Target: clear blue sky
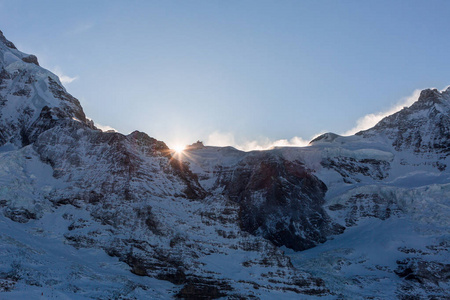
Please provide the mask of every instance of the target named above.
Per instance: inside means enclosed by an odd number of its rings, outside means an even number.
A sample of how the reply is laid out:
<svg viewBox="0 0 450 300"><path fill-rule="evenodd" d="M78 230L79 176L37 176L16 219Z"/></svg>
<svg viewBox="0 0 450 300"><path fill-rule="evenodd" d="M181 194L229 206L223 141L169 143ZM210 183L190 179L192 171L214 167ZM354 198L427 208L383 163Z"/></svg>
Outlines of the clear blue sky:
<svg viewBox="0 0 450 300"><path fill-rule="evenodd" d="M122 133L140 130L171 145L194 142L198 139L212 142L212 136L234 138L234 145L250 141L265 142L298 137L308 139L317 133L327 131L342 133L354 127L357 120L365 115L387 110L417 89L435 87L441 89L450 84L450 1L164 1L0 1L0 30L24 52L36 54L43 66L77 79L65 85L68 91L80 100L87 115L99 124L112 126Z"/></svg>

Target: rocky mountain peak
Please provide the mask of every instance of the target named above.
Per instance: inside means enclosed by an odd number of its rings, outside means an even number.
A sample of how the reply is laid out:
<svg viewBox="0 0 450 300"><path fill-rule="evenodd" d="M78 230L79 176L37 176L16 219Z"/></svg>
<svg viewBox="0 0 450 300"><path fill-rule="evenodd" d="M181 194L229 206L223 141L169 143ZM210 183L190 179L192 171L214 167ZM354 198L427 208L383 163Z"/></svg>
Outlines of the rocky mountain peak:
<svg viewBox="0 0 450 300"><path fill-rule="evenodd" d="M2 129L0 136L0 146L9 142L20 147L32 143L39 134L52 127L60 120L74 120L82 123L90 128L94 128L93 123L87 120L79 101L67 92L56 75L45 69L40 67L36 56L22 53L1 33L0 38L0 125Z"/></svg>
<svg viewBox="0 0 450 300"><path fill-rule="evenodd" d="M309 145L311 145L320 142L333 142L336 138L340 137L340 135L330 132L326 133L325 133L317 137L310 141Z"/></svg>
<svg viewBox="0 0 450 300"><path fill-rule="evenodd" d="M186 146L186 150L192 150L201 149L205 148L205 147L202 141L198 141L190 145Z"/></svg>
<svg viewBox="0 0 450 300"><path fill-rule="evenodd" d="M422 90L418 99L418 101L425 101L429 99L429 98L433 99L437 98L442 94L436 89L424 89L426 90Z"/></svg>
<svg viewBox="0 0 450 300"><path fill-rule="evenodd" d="M422 90L418 99L410 108L416 110L418 110L430 108L433 106L440 105L449 106L450 96L450 88L445 89L447 90L441 92L436 89L428 89Z"/></svg>
<svg viewBox="0 0 450 300"><path fill-rule="evenodd" d="M398 112L384 118L372 128L355 134L368 138L384 135L392 140L392 144L397 151L405 149L413 149L415 154L422 154L431 152L446 153L450 153L450 89L440 93L437 89L426 89L421 92L418 100L409 107L404 108Z"/></svg>
<svg viewBox="0 0 450 300"><path fill-rule="evenodd" d="M145 133L135 130L127 136L130 143L134 148L139 149L141 152L154 155L158 154L161 155L168 155L170 151L167 145L163 142L151 137Z"/></svg>
<svg viewBox="0 0 450 300"><path fill-rule="evenodd" d="M6 46L12 49L17 49L15 45L13 43L6 39L6 38L1 30L0 31L0 42L4 43Z"/></svg>

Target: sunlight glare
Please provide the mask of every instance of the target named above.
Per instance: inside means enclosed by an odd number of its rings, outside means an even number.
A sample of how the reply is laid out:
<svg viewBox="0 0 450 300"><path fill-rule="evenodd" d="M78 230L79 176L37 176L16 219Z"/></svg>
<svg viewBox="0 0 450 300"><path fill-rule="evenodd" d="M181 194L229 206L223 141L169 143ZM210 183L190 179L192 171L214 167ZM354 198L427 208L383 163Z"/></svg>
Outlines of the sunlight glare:
<svg viewBox="0 0 450 300"><path fill-rule="evenodd" d="M185 147L186 146L179 145L175 145L177 146L174 146L173 150L178 154L182 153L184 151Z"/></svg>

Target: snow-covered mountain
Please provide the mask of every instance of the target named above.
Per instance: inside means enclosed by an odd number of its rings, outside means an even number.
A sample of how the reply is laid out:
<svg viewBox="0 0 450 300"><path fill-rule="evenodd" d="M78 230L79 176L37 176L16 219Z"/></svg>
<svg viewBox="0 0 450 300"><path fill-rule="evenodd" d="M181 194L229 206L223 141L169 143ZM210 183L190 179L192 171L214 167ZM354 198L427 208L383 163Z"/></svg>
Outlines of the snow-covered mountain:
<svg viewBox="0 0 450 300"><path fill-rule="evenodd" d="M253 181L251 176L244 180L235 174L244 165L256 175L264 178L264 166L276 157L278 162L277 173L273 173L272 181L280 183L280 192L273 198L282 200L293 195L286 191L291 184L299 185L283 173L291 165L299 172L305 171L321 183L326 193L323 202L324 212L319 219L329 224L336 223L346 229L341 235L327 236L327 242L302 252L291 251L301 249L287 243L281 244L292 250L285 249L295 267L322 279L329 290L331 299L404 299L445 299L449 298L450 195L449 144L450 87L446 91L424 90L415 104L381 120L375 127L348 137L327 133L311 141L310 146L302 148L280 148L269 151L244 153L233 149L209 147L190 149L185 158L190 164L192 170L199 175L199 184L218 193L233 196L228 187L235 179L252 191L250 210L256 205L267 206L272 194L265 188L252 189ZM296 224L291 211L275 218L279 223ZM308 198L298 193L300 201L310 208L315 206L307 202ZM308 229L298 232L312 242L316 240L308 235ZM255 160L256 167L249 167L247 162L254 157L261 157ZM303 218L310 215L308 210L299 209ZM307 195L317 195L317 189L309 189ZM255 233L264 232L264 224ZM248 197L244 188L241 197ZM288 200L283 206L292 207ZM285 228L278 223L274 228ZM268 209L276 214L278 210ZM298 243L302 238L294 238ZM274 243L280 245L275 238Z"/></svg>
<svg viewBox="0 0 450 300"><path fill-rule="evenodd" d="M412 106L384 119L373 128L347 138L328 133L312 141L310 146L302 148L279 148L268 151L242 152L230 147L205 147L199 142L180 154L173 153L165 144L137 131L127 135L99 130L86 118L78 100L68 94L56 75L40 67L35 56L22 53L0 33L0 240L0 298L139 299L161 298L208 299L220 298L303 299L358 299L425 298L444 299L449 297L450 266L448 261L450 204L449 135L450 91L425 90Z"/></svg>

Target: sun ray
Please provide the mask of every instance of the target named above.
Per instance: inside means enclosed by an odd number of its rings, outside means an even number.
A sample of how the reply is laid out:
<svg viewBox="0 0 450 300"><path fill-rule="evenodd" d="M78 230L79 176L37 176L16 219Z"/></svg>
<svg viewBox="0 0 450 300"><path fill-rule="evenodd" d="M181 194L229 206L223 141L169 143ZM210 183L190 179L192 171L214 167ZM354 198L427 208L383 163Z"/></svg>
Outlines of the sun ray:
<svg viewBox="0 0 450 300"><path fill-rule="evenodd" d="M173 147L173 149L177 154L181 154L185 149L185 146L181 145L177 145Z"/></svg>

